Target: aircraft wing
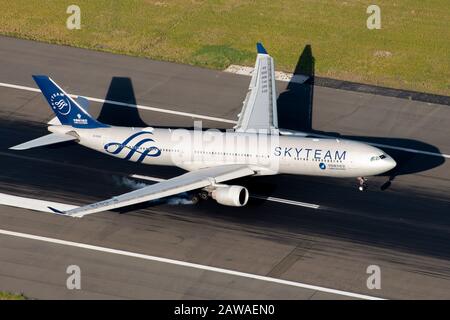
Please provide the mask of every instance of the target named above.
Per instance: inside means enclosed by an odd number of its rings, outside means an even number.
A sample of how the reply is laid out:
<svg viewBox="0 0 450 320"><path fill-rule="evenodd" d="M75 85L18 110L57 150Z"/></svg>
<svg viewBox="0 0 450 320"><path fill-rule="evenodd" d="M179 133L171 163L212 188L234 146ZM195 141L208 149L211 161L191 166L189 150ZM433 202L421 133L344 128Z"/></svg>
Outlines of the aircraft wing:
<svg viewBox="0 0 450 320"><path fill-rule="evenodd" d="M265 129L268 133L278 128L277 108L275 82L274 62L272 57L267 53L262 44L258 43L257 48L258 53L255 66L250 83L249 90L243 103L243 107L239 117L237 125L235 127L235 131L242 132Z"/></svg>
<svg viewBox="0 0 450 320"><path fill-rule="evenodd" d="M211 167L189 172L179 176L127 193L102 201L77 208L64 212L51 208L54 212L74 217L82 217L89 214L145 202L193 190L202 188L226 181L235 179L246 176L253 175L255 172L246 165L222 165L224 166Z"/></svg>

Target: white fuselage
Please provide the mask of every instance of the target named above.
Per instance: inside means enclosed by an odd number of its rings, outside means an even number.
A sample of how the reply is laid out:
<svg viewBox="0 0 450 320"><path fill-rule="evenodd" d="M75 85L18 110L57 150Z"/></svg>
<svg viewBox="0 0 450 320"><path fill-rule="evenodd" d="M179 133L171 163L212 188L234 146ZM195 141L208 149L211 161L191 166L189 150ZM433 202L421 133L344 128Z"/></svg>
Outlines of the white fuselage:
<svg viewBox="0 0 450 320"><path fill-rule="evenodd" d="M228 164L249 164L259 175L282 174L289 174L340 177L355 177L376 175L391 170L395 165L395 161L381 150L367 144L355 141L336 139L322 139L290 136L250 133L207 131L178 129L113 127L93 129L77 129L67 126L50 126L49 131L65 133L71 132L79 137L79 144L100 152L130 161L153 165L176 166L190 171L206 167Z"/></svg>

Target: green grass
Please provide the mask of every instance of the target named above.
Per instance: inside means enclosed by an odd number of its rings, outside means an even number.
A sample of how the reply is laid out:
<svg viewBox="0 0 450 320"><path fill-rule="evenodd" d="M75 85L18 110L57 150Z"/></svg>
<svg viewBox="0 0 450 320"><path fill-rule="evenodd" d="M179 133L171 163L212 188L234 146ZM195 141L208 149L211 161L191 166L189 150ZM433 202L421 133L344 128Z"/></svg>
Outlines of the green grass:
<svg viewBox="0 0 450 320"><path fill-rule="evenodd" d="M6 292L1 292L0 290L0 300L26 300L26 297L24 295L20 294L14 294Z"/></svg>
<svg viewBox="0 0 450 320"><path fill-rule="evenodd" d="M268 51L274 56L278 70L292 71L305 45L310 44L315 60L315 75L392 87L450 95L450 5L448 0L379 0L375 2L381 7L382 30L370 30L366 29L366 7L374 2L370 0L287 0L283 1L261 0L123 0L119 1L101 0L14 0L0 0L0 34L105 51L146 57L221 69L230 64L253 65L255 56L255 42L262 40ZM65 26L67 6L74 3L81 7L82 30L68 30ZM390 56L378 56L381 51L390 51Z"/></svg>

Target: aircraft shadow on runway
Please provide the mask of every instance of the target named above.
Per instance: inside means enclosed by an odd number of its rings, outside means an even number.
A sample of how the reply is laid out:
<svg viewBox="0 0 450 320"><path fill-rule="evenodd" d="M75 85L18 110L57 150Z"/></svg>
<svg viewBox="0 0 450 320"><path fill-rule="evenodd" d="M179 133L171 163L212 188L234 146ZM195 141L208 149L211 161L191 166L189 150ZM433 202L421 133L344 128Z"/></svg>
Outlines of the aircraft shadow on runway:
<svg viewBox="0 0 450 320"><path fill-rule="evenodd" d="M96 120L110 125L128 127L145 127L154 126L155 123L150 124L145 122L140 116L133 86L131 78L127 77L113 77L111 81L105 98L106 102L104 102L100 109L100 113ZM109 103L106 101L113 101L130 104L130 106L119 106L115 104ZM182 129L193 130L194 126L186 127L176 127ZM169 126L158 126L158 128L174 128ZM202 130L208 130L208 128L202 128Z"/></svg>
<svg viewBox="0 0 450 320"><path fill-rule="evenodd" d="M312 126L314 100L315 66L315 59L310 45L306 45L300 55L293 73L294 77L308 76L308 80L302 83L290 81L288 84L285 91L280 93L277 102L279 127L287 129L348 139L419 150L440 154L440 150L436 147L427 143L413 139L377 137L360 136L342 135L338 133L315 130ZM437 167L445 162L445 157L423 155L389 148L378 147L393 157L397 163L397 167L382 176L388 176L388 181L380 188L383 190L387 189L396 176L401 175L415 173L425 171Z"/></svg>
<svg viewBox="0 0 450 320"><path fill-rule="evenodd" d="M140 127L145 127L149 126L141 119L136 105L137 105L134 91L132 81L129 77L112 77L105 100L115 101L129 104L133 106L127 107L119 106L106 102L102 105L98 120L104 123L117 126Z"/></svg>

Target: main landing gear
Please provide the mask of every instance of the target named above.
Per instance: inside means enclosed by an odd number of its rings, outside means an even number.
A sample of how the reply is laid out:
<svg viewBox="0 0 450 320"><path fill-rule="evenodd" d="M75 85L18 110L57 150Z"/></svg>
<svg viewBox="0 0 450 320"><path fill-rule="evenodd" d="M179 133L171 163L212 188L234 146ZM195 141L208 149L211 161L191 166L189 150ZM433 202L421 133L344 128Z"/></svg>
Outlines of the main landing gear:
<svg viewBox="0 0 450 320"><path fill-rule="evenodd" d="M201 192L191 194L190 199L193 204L197 204L201 200L208 200L209 196L209 193L206 191L204 190L200 191Z"/></svg>
<svg viewBox="0 0 450 320"><path fill-rule="evenodd" d="M363 177L358 177L357 179L359 183L358 189L359 191L363 191L367 190L368 186L367 182L367 178Z"/></svg>
<svg viewBox="0 0 450 320"><path fill-rule="evenodd" d="M192 194L189 198L189 199L192 203L193 204L197 204L200 200L199 196L196 194Z"/></svg>
<svg viewBox="0 0 450 320"><path fill-rule="evenodd" d="M207 191L203 190L199 192L198 196L199 196L201 200L208 200L209 196L209 193Z"/></svg>

